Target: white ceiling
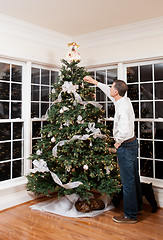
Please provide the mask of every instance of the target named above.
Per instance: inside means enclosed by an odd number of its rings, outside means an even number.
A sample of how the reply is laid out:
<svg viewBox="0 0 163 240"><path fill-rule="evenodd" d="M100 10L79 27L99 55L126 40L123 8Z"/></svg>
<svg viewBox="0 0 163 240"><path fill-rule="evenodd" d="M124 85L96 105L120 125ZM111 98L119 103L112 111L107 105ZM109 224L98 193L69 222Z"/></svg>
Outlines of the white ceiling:
<svg viewBox="0 0 163 240"><path fill-rule="evenodd" d="M145 21L153 18L157 18L163 16L163 0L0 0L0 13L24 21L43 27L71 36L75 36L97 31L142 21Z"/></svg>

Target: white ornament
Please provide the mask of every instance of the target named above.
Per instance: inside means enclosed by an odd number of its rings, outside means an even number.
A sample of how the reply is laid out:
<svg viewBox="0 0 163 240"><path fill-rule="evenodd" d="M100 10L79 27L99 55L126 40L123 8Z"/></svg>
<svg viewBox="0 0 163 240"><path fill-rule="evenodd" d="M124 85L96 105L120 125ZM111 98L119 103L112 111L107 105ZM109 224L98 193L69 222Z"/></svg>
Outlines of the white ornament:
<svg viewBox="0 0 163 240"><path fill-rule="evenodd" d="M36 153L39 157L42 153L42 152L39 148L36 152Z"/></svg>
<svg viewBox="0 0 163 240"><path fill-rule="evenodd" d="M51 92L52 92L52 94L56 93L56 90L53 88Z"/></svg>
<svg viewBox="0 0 163 240"><path fill-rule="evenodd" d="M44 172L42 173L47 172L49 172L49 170L47 166L47 163L42 159L41 158L38 162L38 160L34 160L33 162L34 166L34 169L30 169L32 170L30 171L34 173L38 171L39 172Z"/></svg>
<svg viewBox="0 0 163 240"><path fill-rule="evenodd" d="M51 143L52 141L53 143L56 141L55 137L52 137L51 139Z"/></svg>
<svg viewBox="0 0 163 240"><path fill-rule="evenodd" d="M107 166L106 169L106 174L109 175L110 175L110 167Z"/></svg>
<svg viewBox="0 0 163 240"><path fill-rule="evenodd" d="M87 164L86 163L83 167L84 170L88 170L88 168L89 168Z"/></svg>
<svg viewBox="0 0 163 240"><path fill-rule="evenodd" d="M60 109L60 113L64 113L62 112L66 111L70 109L68 108L64 106L65 107L63 107Z"/></svg>

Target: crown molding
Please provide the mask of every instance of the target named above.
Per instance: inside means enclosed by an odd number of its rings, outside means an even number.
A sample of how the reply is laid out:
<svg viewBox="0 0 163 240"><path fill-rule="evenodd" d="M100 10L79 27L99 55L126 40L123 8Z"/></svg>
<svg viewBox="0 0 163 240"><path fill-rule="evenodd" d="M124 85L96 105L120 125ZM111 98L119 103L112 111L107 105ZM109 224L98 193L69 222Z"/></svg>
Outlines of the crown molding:
<svg viewBox="0 0 163 240"><path fill-rule="evenodd" d="M158 17L160 18L155 18L148 20L134 23L112 28L99 31L86 34L80 35L73 37L73 41L74 41L81 45L81 49L89 48L92 47L96 47L120 42L125 41L143 38L146 37L158 35L163 34L163 17Z"/></svg>
<svg viewBox="0 0 163 240"><path fill-rule="evenodd" d="M67 35L44 28L33 24L10 17L3 14L0 14L0 32L4 33L8 35L14 36L18 38L29 40L48 45L59 48L67 49L67 43L72 41L72 37Z"/></svg>

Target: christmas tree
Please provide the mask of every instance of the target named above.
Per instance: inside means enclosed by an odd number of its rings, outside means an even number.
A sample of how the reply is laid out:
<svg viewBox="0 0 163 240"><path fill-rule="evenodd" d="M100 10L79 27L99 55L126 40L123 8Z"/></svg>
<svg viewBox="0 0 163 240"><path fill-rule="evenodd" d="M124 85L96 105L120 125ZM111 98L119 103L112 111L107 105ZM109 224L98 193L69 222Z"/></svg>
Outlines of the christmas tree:
<svg viewBox="0 0 163 240"><path fill-rule="evenodd" d="M54 88L50 97L55 101L48 110L47 123L41 130L42 138L37 143L35 147L35 152L29 158L33 161L34 167L27 176L28 181L27 185L27 189L33 192L37 195L42 194L48 195L56 190L59 196L69 195L75 193L82 199L88 200L92 195L91 189L97 189L101 194L105 194L110 197L120 189L119 173L117 167L116 154L111 152L112 140L103 119L104 112L101 105L96 102L94 98L95 94L95 88L83 81L84 77L90 74L82 67L78 66L80 60L72 59L70 61L62 60L62 67L58 78L58 82L54 85Z"/></svg>

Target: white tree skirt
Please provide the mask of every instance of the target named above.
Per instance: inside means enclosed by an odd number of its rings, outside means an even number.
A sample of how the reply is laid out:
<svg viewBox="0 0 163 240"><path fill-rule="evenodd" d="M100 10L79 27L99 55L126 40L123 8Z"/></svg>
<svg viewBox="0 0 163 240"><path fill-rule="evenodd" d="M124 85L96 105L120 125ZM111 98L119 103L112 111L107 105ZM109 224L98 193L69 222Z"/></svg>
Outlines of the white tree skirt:
<svg viewBox="0 0 163 240"><path fill-rule="evenodd" d="M63 197L55 199L52 199L30 206L32 210L33 209L48 212L56 214L63 216L70 217L94 217L102 213L112 209L115 207L111 204L111 200L105 195L99 198L102 199L105 204L105 208L102 210L97 210L90 212L86 213L78 212L75 207L75 202L78 200L79 196L75 194L71 194L73 195L67 195Z"/></svg>

